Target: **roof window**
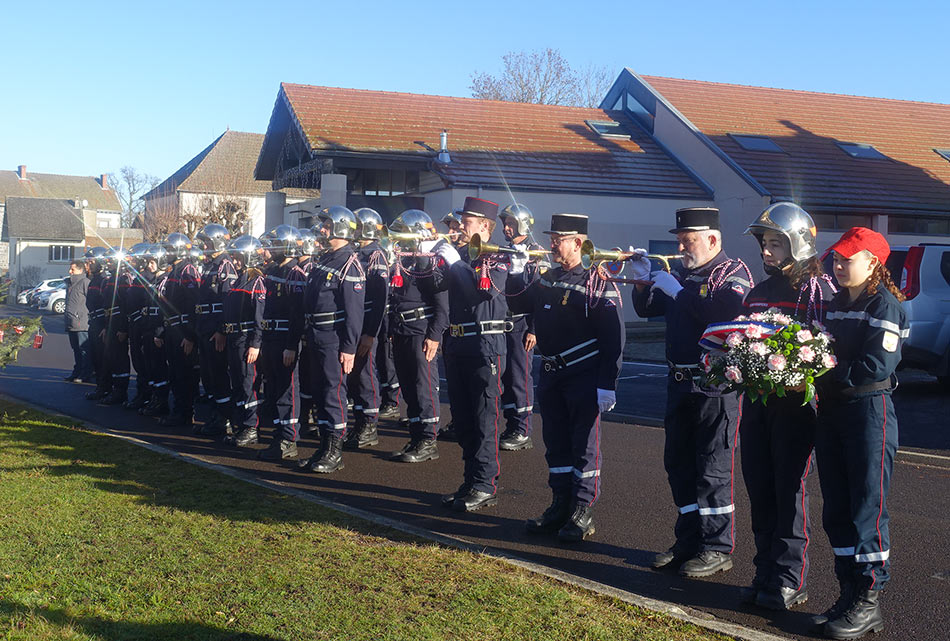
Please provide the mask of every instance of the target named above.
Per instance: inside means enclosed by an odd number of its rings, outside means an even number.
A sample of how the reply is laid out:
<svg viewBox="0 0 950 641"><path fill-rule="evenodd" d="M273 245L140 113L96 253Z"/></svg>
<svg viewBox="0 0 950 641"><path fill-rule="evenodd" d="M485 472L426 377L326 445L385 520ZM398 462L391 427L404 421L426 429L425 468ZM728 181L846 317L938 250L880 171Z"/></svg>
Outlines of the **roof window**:
<svg viewBox="0 0 950 641"><path fill-rule="evenodd" d="M946 148L942 149L934 148L934 151L945 159L950 161L950 148Z"/></svg>
<svg viewBox="0 0 950 641"><path fill-rule="evenodd" d="M885 155L869 144L836 142L837 145L845 152L854 158L884 160L889 159Z"/></svg>
<svg viewBox="0 0 950 641"><path fill-rule="evenodd" d="M608 137L623 138L629 139L630 135L624 126L617 122L613 121L593 121L587 120L586 123L592 130L602 136Z"/></svg>
<svg viewBox="0 0 950 641"><path fill-rule="evenodd" d="M776 153L784 153L784 150L780 147L770 138L766 136L747 135L739 134L729 134L730 137L744 149L750 151Z"/></svg>

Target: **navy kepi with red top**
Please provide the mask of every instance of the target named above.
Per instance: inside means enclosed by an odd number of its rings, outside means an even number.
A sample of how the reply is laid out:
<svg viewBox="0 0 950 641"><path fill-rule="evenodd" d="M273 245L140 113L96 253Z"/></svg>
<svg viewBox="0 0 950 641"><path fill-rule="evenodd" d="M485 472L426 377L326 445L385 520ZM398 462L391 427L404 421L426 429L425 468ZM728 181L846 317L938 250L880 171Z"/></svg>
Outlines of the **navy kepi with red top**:
<svg viewBox="0 0 950 641"><path fill-rule="evenodd" d="M464 204L459 213L461 215L467 215L495 220L497 219L499 204L490 201L474 197L466 197Z"/></svg>
<svg viewBox="0 0 950 641"><path fill-rule="evenodd" d="M682 232L716 230L720 230L719 211L717 208L705 207L690 207L676 210L676 227L668 231L674 234Z"/></svg>
<svg viewBox="0 0 950 641"><path fill-rule="evenodd" d="M586 235L588 232L588 216L581 214L561 213L552 215L551 224L551 229L542 233L554 235L570 235L579 234Z"/></svg>
<svg viewBox="0 0 950 641"><path fill-rule="evenodd" d="M890 253L889 244L882 234L873 230L863 227L853 227L844 233L841 238L830 247L825 254L825 256L835 251L845 258L849 259L859 252L866 250L876 257L881 264L885 263Z"/></svg>

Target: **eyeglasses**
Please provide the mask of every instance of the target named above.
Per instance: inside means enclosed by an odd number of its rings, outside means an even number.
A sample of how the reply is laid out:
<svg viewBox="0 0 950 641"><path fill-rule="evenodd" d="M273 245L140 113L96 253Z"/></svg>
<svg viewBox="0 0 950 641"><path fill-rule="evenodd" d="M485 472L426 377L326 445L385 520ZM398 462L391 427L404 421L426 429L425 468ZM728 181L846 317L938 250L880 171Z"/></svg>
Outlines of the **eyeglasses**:
<svg viewBox="0 0 950 641"><path fill-rule="evenodd" d="M560 245L563 241L576 238L575 233L570 235L551 235L551 243L552 247Z"/></svg>

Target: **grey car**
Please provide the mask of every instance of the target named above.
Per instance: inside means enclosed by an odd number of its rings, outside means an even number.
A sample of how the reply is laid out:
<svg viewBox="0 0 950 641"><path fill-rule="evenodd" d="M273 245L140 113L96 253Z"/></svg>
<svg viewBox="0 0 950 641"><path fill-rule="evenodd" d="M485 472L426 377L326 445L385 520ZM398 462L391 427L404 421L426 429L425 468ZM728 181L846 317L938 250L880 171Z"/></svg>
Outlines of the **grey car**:
<svg viewBox="0 0 950 641"><path fill-rule="evenodd" d="M910 324L910 335L903 347L902 367L922 369L935 376L946 386L950 387L950 244L923 243L915 246L893 249L888 264L907 299L904 304Z"/></svg>

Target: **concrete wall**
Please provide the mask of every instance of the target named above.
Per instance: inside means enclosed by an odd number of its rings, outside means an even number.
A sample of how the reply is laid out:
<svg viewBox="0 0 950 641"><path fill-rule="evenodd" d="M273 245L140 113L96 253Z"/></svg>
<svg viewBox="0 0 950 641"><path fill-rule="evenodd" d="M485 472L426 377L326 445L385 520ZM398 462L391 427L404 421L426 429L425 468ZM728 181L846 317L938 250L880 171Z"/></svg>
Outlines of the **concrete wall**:
<svg viewBox="0 0 950 641"><path fill-rule="evenodd" d="M22 270L34 267L39 268L39 276L34 280L38 281L45 279L65 276L69 267L69 260L53 262L49 260L49 246L54 245L70 245L75 247L74 256L79 259L84 251L84 242L48 241L28 241L11 237L9 247L10 276L17 281L16 287L17 291L24 285L29 283L20 283L19 275Z"/></svg>

